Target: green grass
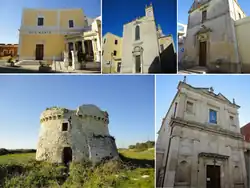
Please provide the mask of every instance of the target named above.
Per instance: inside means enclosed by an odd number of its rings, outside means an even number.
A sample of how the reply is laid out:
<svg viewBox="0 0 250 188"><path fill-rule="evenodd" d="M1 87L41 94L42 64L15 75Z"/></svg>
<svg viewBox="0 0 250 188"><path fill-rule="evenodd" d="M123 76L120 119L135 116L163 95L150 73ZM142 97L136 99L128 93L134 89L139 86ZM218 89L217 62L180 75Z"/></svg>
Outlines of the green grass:
<svg viewBox="0 0 250 188"><path fill-rule="evenodd" d="M125 150L119 150L119 154L120 152L123 156L131 158L140 159L146 159L150 160L154 159L154 154L155 150L153 149L151 149L143 151L138 151L131 149L127 149Z"/></svg>
<svg viewBox="0 0 250 188"><path fill-rule="evenodd" d="M35 153L15 154L0 156L0 187L17 188L21 187L34 188L40 187L59 188L59 187L66 188L81 188L79 187L89 188L154 188L154 150L149 150L140 152L132 150L119 150L121 159L120 161L111 161L100 164L94 167L90 164L86 162L78 163L71 163L69 170L69 176L66 167L45 162L39 162L35 161Z"/></svg>
<svg viewBox="0 0 250 188"><path fill-rule="evenodd" d="M30 160L35 159L35 153L22 153L20 154L11 154L0 156L0 166L1 164L16 163L25 163L29 161Z"/></svg>

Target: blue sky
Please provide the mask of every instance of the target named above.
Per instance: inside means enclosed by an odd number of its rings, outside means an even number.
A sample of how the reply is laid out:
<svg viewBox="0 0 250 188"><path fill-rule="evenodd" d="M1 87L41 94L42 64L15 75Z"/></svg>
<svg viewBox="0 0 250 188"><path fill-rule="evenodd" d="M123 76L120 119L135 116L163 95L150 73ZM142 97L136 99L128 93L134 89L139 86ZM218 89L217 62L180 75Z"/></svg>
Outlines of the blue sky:
<svg viewBox="0 0 250 188"><path fill-rule="evenodd" d="M124 0L118 1L120 0L103 0L103 9L102 13L103 17L103 35L105 35L108 31L114 34L122 37L123 27L124 24L129 22L133 20L137 17L145 15L145 5L149 5L151 2L153 3L155 19L156 19L156 24L160 24L165 35L172 34L176 42L176 17L177 15L176 0L136 0L132 1Z"/></svg>
<svg viewBox="0 0 250 188"><path fill-rule="evenodd" d="M221 93L231 101L235 98L236 103L242 107L239 110L239 114L240 126L244 126L246 124L250 122L250 117L249 113L250 109L250 100L249 96L250 90L250 76L246 75L211 75L213 76L205 75L188 75L187 78L187 83L193 86L198 87L213 87L216 94L217 93ZM166 114L175 95L177 91L177 88L179 81L183 81L184 76L175 75L169 76L164 76L160 76L156 76L156 117L156 132L160 129L162 119Z"/></svg>
<svg viewBox="0 0 250 188"><path fill-rule="evenodd" d="M87 16L89 17L93 17L93 18L101 15L101 9L100 0L45 0L8 0L3 3L1 3L0 10L0 43L18 43L18 29L20 28L21 20L22 9L25 8L49 8L53 9L62 8L82 8Z"/></svg>
<svg viewBox="0 0 250 188"><path fill-rule="evenodd" d="M103 110L107 110L109 114L110 118L109 130L111 135L115 136L118 147L126 147L131 144L148 140L155 140L154 113L154 76L150 75L146 76L108 76L102 75L98 76L90 75L79 76L75 75L69 76L40 76L36 75L28 76L0 75L1 90L0 107L0 117L1 121L0 128L0 148L35 148L38 140L38 136L40 125L39 118L41 114L47 107L58 106L74 109L83 104L94 104L98 106Z"/></svg>
<svg viewBox="0 0 250 188"><path fill-rule="evenodd" d="M195 0L178 0L178 22L182 23L183 24L187 24L188 20L188 12L194 1ZM248 16L250 16L250 1L248 0L238 0L238 2L243 10L247 15Z"/></svg>

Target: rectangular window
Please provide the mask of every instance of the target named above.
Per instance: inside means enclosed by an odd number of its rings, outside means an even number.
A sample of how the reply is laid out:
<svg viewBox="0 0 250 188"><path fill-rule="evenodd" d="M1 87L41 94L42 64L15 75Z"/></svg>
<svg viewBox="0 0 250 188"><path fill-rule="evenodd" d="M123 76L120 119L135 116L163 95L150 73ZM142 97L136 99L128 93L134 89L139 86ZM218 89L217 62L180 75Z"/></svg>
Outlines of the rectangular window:
<svg viewBox="0 0 250 188"><path fill-rule="evenodd" d="M62 131L68 131L68 123L66 122L64 123L62 123Z"/></svg>
<svg viewBox="0 0 250 188"><path fill-rule="evenodd" d="M102 52L102 56L104 53L104 49Z"/></svg>
<svg viewBox="0 0 250 188"><path fill-rule="evenodd" d="M160 45L161 51L162 53L164 50L164 45L162 44Z"/></svg>
<svg viewBox="0 0 250 188"><path fill-rule="evenodd" d="M214 110L210 109L209 112L209 123L217 124L217 112Z"/></svg>
<svg viewBox="0 0 250 188"><path fill-rule="evenodd" d="M116 56L117 52L118 51L114 50L113 55Z"/></svg>
<svg viewBox="0 0 250 188"><path fill-rule="evenodd" d="M233 126L235 126L234 119L234 117L232 116L230 116L230 124Z"/></svg>
<svg viewBox="0 0 250 188"><path fill-rule="evenodd" d="M69 28L73 28L74 27L74 23L73 20L69 20Z"/></svg>
<svg viewBox="0 0 250 188"><path fill-rule="evenodd" d="M115 40L115 44L117 45L118 44L118 40Z"/></svg>
<svg viewBox="0 0 250 188"><path fill-rule="evenodd" d="M239 19L241 19L241 15L242 14L238 13L239 17Z"/></svg>
<svg viewBox="0 0 250 188"><path fill-rule="evenodd" d="M186 110L188 113L193 113L193 103L189 101L187 101Z"/></svg>
<svg viewBox="0 0 250 188"><path fill-rule="evenodd" d="M40 17L38 19L38 26L43 26L44 24L44 18Z"/></svg>
<svg viewBox="0 0 250 188"><path fill-rule="evenodd" d="M202 22L204 22L207 18L207 10L204 10L202 13Z"/></svg>
<svg viewBox="0 0 250 188"><path fill-rule="evenodd" d="M106 40L105 38L104 41L104 45L106 41Z"/></svg>

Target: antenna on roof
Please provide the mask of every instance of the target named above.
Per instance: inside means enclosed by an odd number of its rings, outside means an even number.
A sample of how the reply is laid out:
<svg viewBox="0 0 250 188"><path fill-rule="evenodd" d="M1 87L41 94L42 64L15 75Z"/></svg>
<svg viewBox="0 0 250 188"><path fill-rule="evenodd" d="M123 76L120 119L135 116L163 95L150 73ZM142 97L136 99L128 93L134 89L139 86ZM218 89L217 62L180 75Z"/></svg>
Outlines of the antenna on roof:
<svg viewBox="0 0 250 188"><path fill-rule="evenodd" d="M183 82L186 83L186 76L184 76L184 78Z"/></svg>

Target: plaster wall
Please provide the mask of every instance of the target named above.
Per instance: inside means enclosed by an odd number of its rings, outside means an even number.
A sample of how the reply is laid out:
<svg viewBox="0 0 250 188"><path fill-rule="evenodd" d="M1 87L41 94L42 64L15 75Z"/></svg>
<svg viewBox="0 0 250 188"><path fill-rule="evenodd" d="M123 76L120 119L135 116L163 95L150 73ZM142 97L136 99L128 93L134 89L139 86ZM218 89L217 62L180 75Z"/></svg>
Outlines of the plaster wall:
<svg viewBox="0 0 250 188"><path fill-rule="evenodd" d="M190 13L186 39L185 42L185 50L184 57L183 61L186 62L186 66L199 66L199 41L197 37L197 33L201 30L201 26L203 25L211 30L205 34L209 37L207 39L206 60L206 65L208 68L213 70L217 68L218 64L220 69L224 71L231 72L239 71L240 64L239 63L238 49L235 31L234 25L234 21L231 9L232 8L228 0L211 0L211 1ZM206 20L202 22L202 11L207 10L207 16Z"/></svg>
<svg viewBox="0 0 250 188"><path fill-rule="evenodd" d="M237 37L237 41L238 43L240 60L242 65L242 72L247 73L249 73L250 71L250 55L249 51L250 47L250 40L249 36L250 26L250 17L245 17L247 18L241 19L235 22L236 33Z"/></svg>
<svg viewBox="0 0 250 188"><path fill-rule="evenodd" d="M146 16L137 20L136 20L124 25L123 30L123 34L122 55L122 59L121 72L124 73L135 73L135 59L132 52L133 52L135 47L139 46L143 48L141 59L143 63L142 68L142 72L144 73L148 73L150 65L152 64L155 59L159 57L159 47L156 27L154 17L148 16L149 17ZM135 29L137 25L140 27L140 40L135 40Z"/></svg>

